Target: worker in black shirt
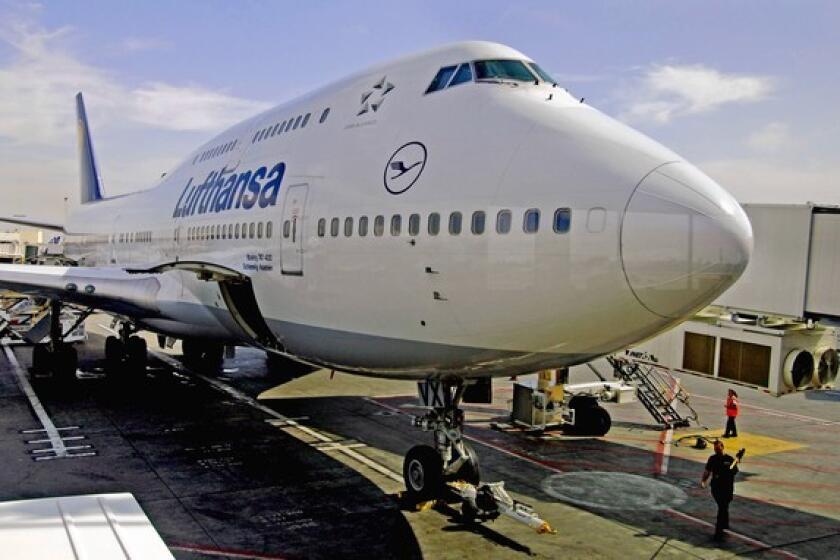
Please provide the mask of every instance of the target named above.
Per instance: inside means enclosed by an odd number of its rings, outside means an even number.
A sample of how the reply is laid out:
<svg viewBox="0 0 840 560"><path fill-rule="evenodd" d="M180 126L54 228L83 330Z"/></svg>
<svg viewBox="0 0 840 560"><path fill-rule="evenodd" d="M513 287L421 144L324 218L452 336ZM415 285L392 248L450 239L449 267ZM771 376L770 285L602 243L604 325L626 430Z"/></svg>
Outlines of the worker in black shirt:
<svg viewBox="0 0 840 560"><path fill-rule="evenodd" d="M708 460L700 483L702 488L706 487L711 476L711 491L718 507L717 519L714 538L720 541L724 536L724 530L729 529L729 514L728 509L734 495L734 478L738 471L737 464L743 456L744 450L739 451L736 458L724 453L724 443L719 440L714 443L714 453Z"/></svg>

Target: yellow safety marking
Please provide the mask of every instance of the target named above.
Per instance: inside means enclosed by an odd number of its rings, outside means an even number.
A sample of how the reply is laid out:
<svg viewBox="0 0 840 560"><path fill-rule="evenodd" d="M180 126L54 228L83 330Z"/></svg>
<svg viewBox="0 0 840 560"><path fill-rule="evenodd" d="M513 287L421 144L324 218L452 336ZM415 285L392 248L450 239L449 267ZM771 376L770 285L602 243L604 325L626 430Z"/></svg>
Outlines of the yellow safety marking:
<svg viewBox="0 0 840 560"><path fill-rule="evenodd" d="M746 448L747 452L747 457L764 455L794 450L804 447L804 445L791 441L751 433L739 432L738 437L724 438L720 438L724 443L726 452L732 455L742 448ZM722 434L722 430L708 430L696 434L710 439L719 438ZM681 442L680 449L692 449L689 446L690 439L686 439ZM711 449L711 444L707 449L702 451L707 454Z"/></svg>

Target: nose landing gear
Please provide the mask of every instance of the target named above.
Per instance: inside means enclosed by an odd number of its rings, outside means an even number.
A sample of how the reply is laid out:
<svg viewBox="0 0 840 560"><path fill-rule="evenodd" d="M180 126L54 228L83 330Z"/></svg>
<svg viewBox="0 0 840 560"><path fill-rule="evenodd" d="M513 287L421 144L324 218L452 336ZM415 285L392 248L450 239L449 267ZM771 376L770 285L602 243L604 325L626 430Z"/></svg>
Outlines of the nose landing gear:
<svg viewBox="0 0 840 560"><path fill-rule="evenodd" d="M424 416L412 418L413 425L425 431L433 432L435 446L418 445L411 448L404 459L403 472L407 498L415 504L433 501L460 501L462 505L462 519L468 522L494 520L503 514L526 524L540 532L553 532L549 524L538 516L530 506L512 499L505 490L503 482L482 483L478 456L474 449L465 442L463 433L464 413L459 407L464 395L465 384L463 380L448 382L430 380L420 384L420 392L422 404L431 408Z"/></svg>

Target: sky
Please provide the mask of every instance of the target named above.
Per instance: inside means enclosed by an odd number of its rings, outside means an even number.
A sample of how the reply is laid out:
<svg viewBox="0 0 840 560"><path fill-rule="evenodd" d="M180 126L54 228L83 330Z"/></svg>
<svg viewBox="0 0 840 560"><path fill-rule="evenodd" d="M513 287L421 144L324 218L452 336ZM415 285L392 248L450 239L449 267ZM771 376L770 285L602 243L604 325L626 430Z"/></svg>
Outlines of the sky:
<svg viewBox="0 0 840 560"><path fill-rule="evenodd" d="M327 2L146 0L142 2L78 1L35 2L0 0L0 215L24 214L36 219L62 221L68 196L72 204L78 195L74 94L83 90L96 152L107 196L148 188L191 150L235 122L372 64L453 41L477 39L506 43L533 58L576 96L665 144L702 169L743 202L840 203L840 1L587 1L377 1Z"/></svg>

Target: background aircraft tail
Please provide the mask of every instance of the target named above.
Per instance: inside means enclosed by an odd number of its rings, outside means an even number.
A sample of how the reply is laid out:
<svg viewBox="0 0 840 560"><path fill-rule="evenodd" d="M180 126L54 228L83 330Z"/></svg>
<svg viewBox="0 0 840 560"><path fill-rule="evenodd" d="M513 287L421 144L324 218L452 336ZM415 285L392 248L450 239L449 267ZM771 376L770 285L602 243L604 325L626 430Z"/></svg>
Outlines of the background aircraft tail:
<svg viewBox="0 0 840 560"><path fill-rule="evenodd" d="M102 181L97 166L82 94L80 91L76 96L77 128L78 151L80 167L80 203L85 204L103 199Z"/></svg>

